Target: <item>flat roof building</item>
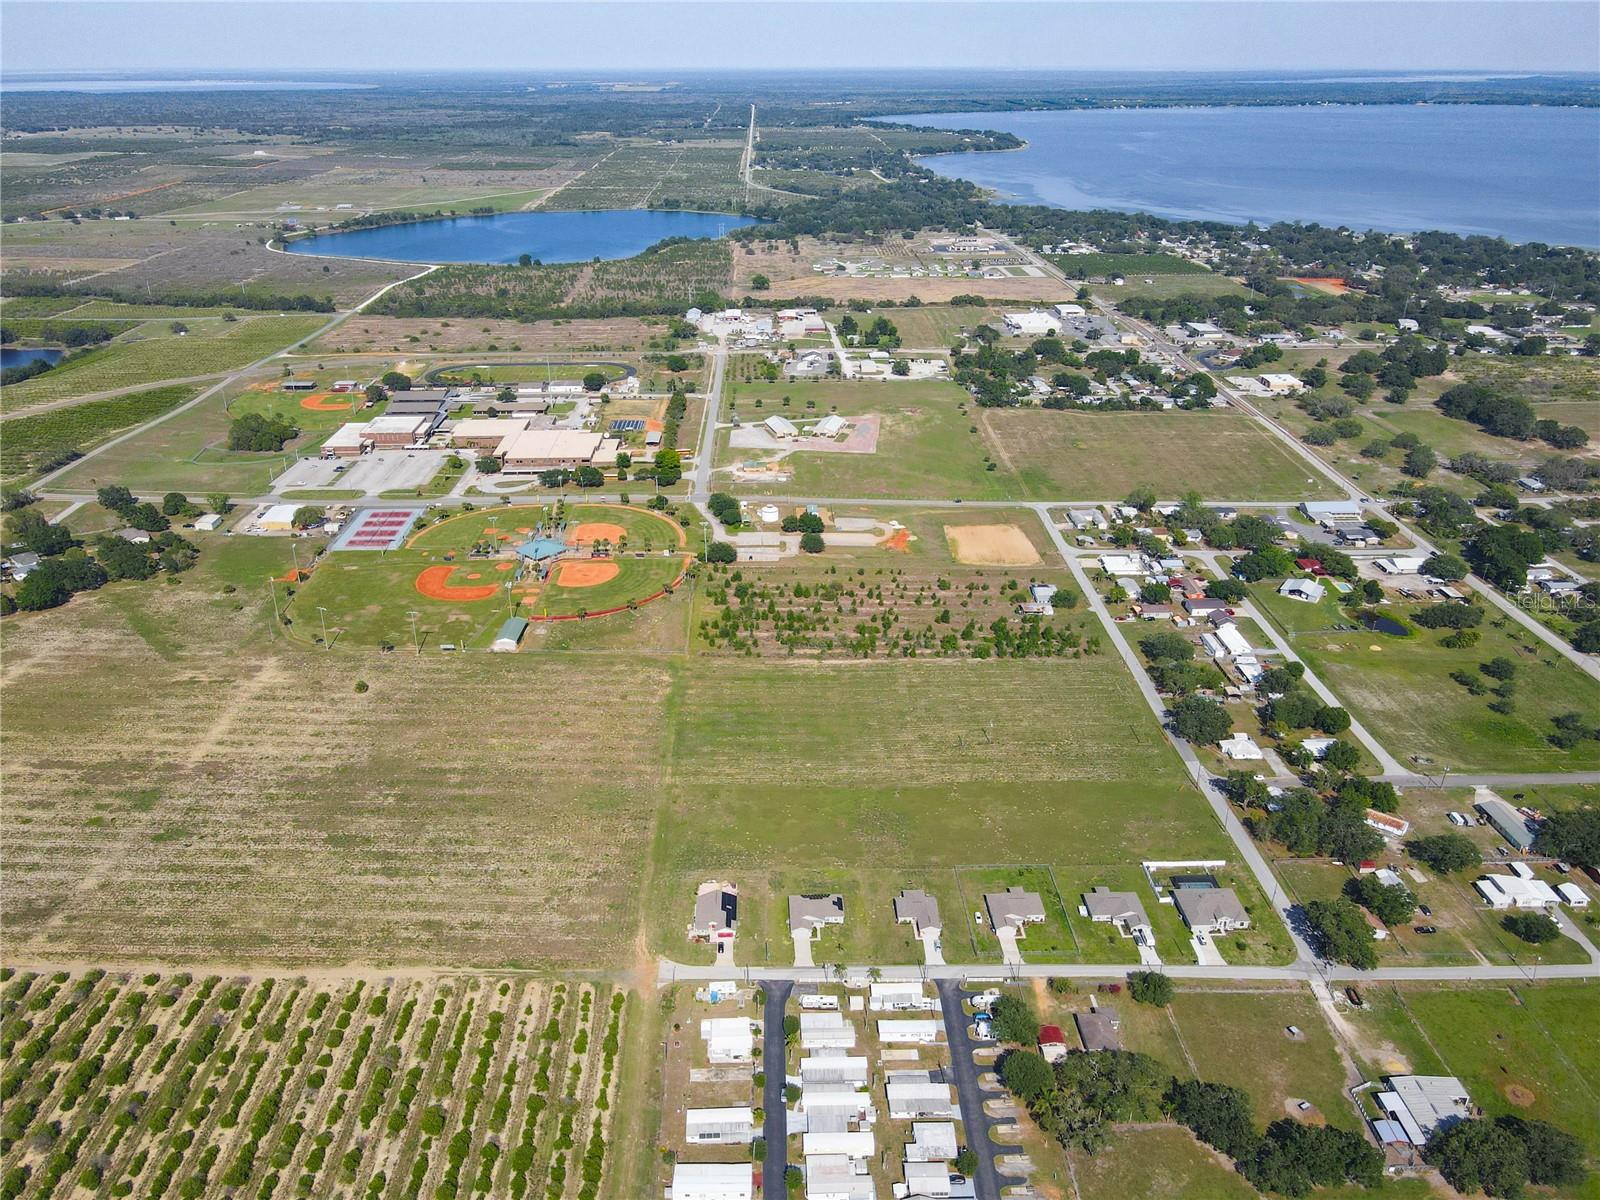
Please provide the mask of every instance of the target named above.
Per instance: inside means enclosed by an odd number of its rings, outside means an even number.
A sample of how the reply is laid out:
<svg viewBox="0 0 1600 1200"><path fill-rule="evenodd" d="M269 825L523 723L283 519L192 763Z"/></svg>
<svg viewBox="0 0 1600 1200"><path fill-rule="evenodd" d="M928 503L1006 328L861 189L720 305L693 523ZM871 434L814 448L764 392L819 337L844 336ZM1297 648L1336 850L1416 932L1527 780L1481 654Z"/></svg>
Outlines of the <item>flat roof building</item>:
<svg viewBox="0 0 1600 1200"><path fill-rule="evenodd" d="M1532 848L1538 829L1531 820L1514 806L1497 796L1489 795L1474 804L1477 809L1500 835L1518 851L1525 852Z"/></svg>
<svg viewBox="0 0 1600 1200"><path fill-rule="evenodd" d="M732 1163L696 1163L678 1162L674 1165L671 1188L673 1200L752 1200L754 1189L754 1169L750 1162Z"/></svg>
<svg viewBox="0 0 1600 1200"><path fill-rule="evenodd" d="M907 1144L906 1159L910 1162L945 1162L955 1158L958 1152L958 1143L954 1124L950 1122L915 1122L912 1129L913 1141Z"/></svg>
<svg viewBox="0 0 1600 1200"><path fill-rule="evenodd" d="M1388 1077L1388 1090L1377 1094L1375 1098L1379 1106L1395 1123L1399 1124L1412 1144L1420 1146L1426 1143L1436 1130L1449 1127L1472 1116L1472 1107L1469 1093L1458 1078L1443 1076L1403 1075Z"/></svg>
<svg viewBox="0 0 1600 1200"><path fill-rule="evenodd" d="M513 473L523 473L560 468L569 468L590 464L604 440L601 434L575 430L528 430L511 434L499 444L497 451L503 459L503 470Z"/></svg>
<svg viewBox="0 0 1600 1200"><path fill-rule="evenodd" d="M756 1130L752 1108L747 1105L716 1108L690 1108L685 1113L686 1141L692 1144L748 1144L753 1140Z"/></svg>
<svg viewBox="0 0 1600 1200"><path fill-rule="evenodd" d="M450 440L453 447L493 452L498 450L507 437L525 431L529 428L530 418L520 417L474 418L457 420L450 432Z"/></svg>

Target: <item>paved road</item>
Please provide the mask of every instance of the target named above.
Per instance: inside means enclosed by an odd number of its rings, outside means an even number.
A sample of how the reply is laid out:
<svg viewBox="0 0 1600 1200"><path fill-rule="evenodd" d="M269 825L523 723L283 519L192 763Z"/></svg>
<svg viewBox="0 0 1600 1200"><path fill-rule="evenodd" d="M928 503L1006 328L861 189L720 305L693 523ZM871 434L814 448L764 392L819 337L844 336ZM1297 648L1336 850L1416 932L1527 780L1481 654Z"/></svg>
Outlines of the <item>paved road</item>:
<svg viewBox="0 0 1600 1200"><path fill-rule="evenodd" d="M785 1092L786 1078L786 1044L783 1025L786 1005L794 985L792 981L772 980L763 983L765 995L763 1018L763 1103L764 1113L763 1136L766 1148L766 1157L762 1169L763 1196L780 1197L787 1195L785 1177L787 1166L787 1113Z"/></svg>
<svg viewBox="0 0 1600 1200"><path fill-rule="evenodd" d="M1289 966L1271 966L1164 964L1162 972L1178 980L1304 982L1321 979L1333 982L1432 981L1523 981L1560 978L1600 978L1600 962L1569 964L1540 964L1532 954L1524 963L1487 966L1421 967L1381 966L1370 971L1314 961L1301 961ZM955 981L964 983L1003 982L1009 980L1062 978L1101 980L1118 978L1146 969L1140 964L1030 964L1007 966L998 963L937 966L896 964L849 964L851 969L868 969L876 965L883 980ZM743 977L755 983L776 980L825 984L836 981L827 968L740 968ZM658 981L664 986L676 982L701 982L727 978L727 967L687 965L661 958L658 962Z"/></svg>
<svg viewBox="0 0 1600 1200"><path fill-rule="evenodd" d="M691 499L698 504L703 504L710 494L710 485L716 446L716 434L721 402L724 377L728 354L725 342L719 341L713 356L713 369L707 392L706 407L702 426L701 437L691 478Z"/></svg>
<svg viewBox="0 0 1600 1200"><path fill-rule="evenodd" d="M998 1148L988 1134L993 1122L984 1111L982 1092L978 1083L978 1070L971 1054L975 1046L968 1034L968 1022L962 1008L962 994L957 979L938 979L936 986L940 998L953 1079L956 1087L968 1147L978 1156L978 1168L972 1179L978 1200L1001 1200L1001 1182L994 1160Z"/></svg>
<svg viewBox="0 0 1600 1200"><path fill-rule="evenodd" d="M1300 961L1310 961L1316 956L1289 914L1295 903L1281 886L1255 842L1239 820L1230 801L1217 789L1215 778L1196 755L1190 745L1167 728L1165 704L1083 568L1079 556L1072 551L1042 504L1034 507L1061 556L1066 561L1091 611L1096 615L1157 720L1217 818L1274 908L1282 915Z"/></svg>

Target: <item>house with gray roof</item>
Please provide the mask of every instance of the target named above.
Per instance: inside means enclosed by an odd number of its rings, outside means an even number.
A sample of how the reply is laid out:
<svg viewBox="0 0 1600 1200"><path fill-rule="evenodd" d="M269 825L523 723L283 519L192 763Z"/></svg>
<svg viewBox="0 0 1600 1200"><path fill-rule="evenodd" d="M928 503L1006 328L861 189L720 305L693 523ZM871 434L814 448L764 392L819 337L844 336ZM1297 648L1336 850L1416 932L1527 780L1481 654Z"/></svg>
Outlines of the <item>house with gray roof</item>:
<svg viewBox="0 0 1600 1200"><path fill-rule="evenodd" d="M1010 886L1005 892L984 894L984 903L994 930L1010 929L1022 937L1025 925L1044 922L1046 916L1043 903L1038 893L1029 891L1017 886Z"/></svg>
<svg viewBox="0 0 1600 1200"><path fill-rule="evenodd" d="M1175 905L1188 927L1195 933L1216 934L1250 927L1251 921L1233 889L1225 888L1202 888L1177 890L1174 894Z"/></svg>
<svg viewBox="0 0 1600 1200"><path fill-rule="evenodd" d="M696 893L694 916L688 931L690 939L717 942L733 939L738 917L738 889L733 883L711 880L700 885Z"/></svg>
<svg viewBox="0 0 1600 1200"><path fill-rule="evenodd" d="M1153 941L1152 925L1140 899L1135 893L1113 891L1104 886L1097 886L1090 892L1083 894L1084 907L1092 921L1112 923L1123 936Z"/></svg>
<svg viewBox="0 0 1600 1200"><path fill-rule="evenodd" d="M843 898L839 893L809 895L790 895L788 899L789 925L792 934L808 933L812 938L818 937L825 926L842 924L844 920Z"/></svg>
<svg viewBox="0 0 1600 1200"><path fill-rule="evenodd" d="M937 935L942 932L942 925L937 899L919 889L904 889L894 900L896 923L910 924L915 935L919 937L926 931Z"/></svg>
<svg viewBox="0 0 1600 1200"><path fill-rule="evenodd" d="M1120 1031L1120 1019L1113 1008L1101 1005L1096 1011L1074 1013L1074 1019L1078 1033L1086 1051L1121 1050Z"/></svg>

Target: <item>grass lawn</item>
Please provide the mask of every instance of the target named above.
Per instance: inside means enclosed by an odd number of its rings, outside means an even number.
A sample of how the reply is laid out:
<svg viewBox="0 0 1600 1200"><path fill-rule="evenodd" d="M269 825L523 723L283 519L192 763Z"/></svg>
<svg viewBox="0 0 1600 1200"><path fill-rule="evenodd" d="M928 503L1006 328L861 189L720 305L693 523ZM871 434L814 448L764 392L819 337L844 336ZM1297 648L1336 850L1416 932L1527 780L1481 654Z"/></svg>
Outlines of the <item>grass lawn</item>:
<svg viewBox="0 0 1600 1200"><path fill-rule="evenodd" d="M784 460L794 474L791 481L769 484L735 483L724 474L719 485L741 493L773 492L875 498L954 498L1002 499L1017 493L1004 471L987 472L982 440L968 429L975 422L961 411L969 397L957 384L937 381L797 381L783 384L742 384L730 387L724 404L724 420L735 411L743 423L754 425L774 414L795 418L820 417L834 411L847 418L874 415L883 418L875 453L868 455L821 452L793 452ZM775 451L730 449L728 432L719 433L719 466L769 458Z"/></svg>
<svg viewBox="0 0 1600 1200"><path fill-rule="evenodd" d="M1477 646L1457 651L1441 647L1439 631L1420 629L1407 638L1331 628L1336 623L1351 624L1328 600L1316 606L1279 597L1270 584L1251 588L1257 606L1277 622L1298 653L1389 750L1404 762L1419 754L1435 766L1490 771L1547 771L1591 769L1600 763L1600 742L1586 741L1573 751L1558 750L1546 741L1550 719L1562 711L1600 712L1600 685L1492 608ZM1518 662L1514 713L1502 716L1487 709L1493 695L1473 696L1449 677L1453 670L1476 672L1479 664L1500 655ZM1410 609L1392 605L1389 611L1402 616Z"/></svg>
<svg viewBox="0 0 1600 1200"><path fill-rule="evenodd" d="M1293 1101L1310 1100L1328 1123L1353 1130L1358 1126L1354 1109L1344 1094L1345 1076L1331 1034L1312 996L1300 989L1272 993L1210 992L1182 989L1171 1003L1187 1051L1200 1078L1239 1086L1251 1095L1258 1124L1264 1125L1285 1115L1299 1115ZM1291 1024L1302 1032L1298 1040L1286 1032Z"/></svg>
<svg viewBox="0 0 1600 1200"><path fill-rule="evenodd" d="M1132 939L1122 936L1109 922L1096 922L1078 913L1085 894L1097 886L1105 886L1114 891L1130 891L1138 895L1152 924L1157 952L1164 962L1188 964L1196 961L1187 929L1173 906L1158 904L1140 866L1129 864L1065 870L1057 873L1056 881L1061 890L1067 918L1083 961L1116 964L1138 963L1138 952Z"/></svg>
<svg viewBox="0 0 1600 1200"><path fill-rule="evenodd" d="M1053 411L1038 409L974 409L973 420L982 429L984 445L998 463L1001 477L1013 477L1009 493L1027 499L1118 500L1139 484L1151 484L1162 496L1178 496L1193 488L1206 497L1239 500L1295 500L1330 494L1325 483L1243 413L1225 411L1144 413Z"/></svg>
<svg viewBox="0 0 1600 1200"><path fill-rule="evenodd" d="M808 863L807 874L873 871L881 881L863 890L878 897L869 920L889 921L888 900L908 876L938 878L942 870L1008 863L1125 864L1172 851L1226 857L1229 843L1194 792L1118 663L1098 656L1071 660L824 663L691 660L682 670L671 701L677 720L668 800L657 835L658 905L681 913L694 884L713 875L753 888L786 863ZM961 907L945 906L946 943L954 949L964 910L982 908L964 872ZM668 923L667 954L681 950L683 915Z"/></svg>
<svg viewBox="0 0 1600 1200"><path fill-rule="evenodd" d="M1163 275L1150 276L1151 282L1147 284L1142 276L1129 276L1123 285L1093 284L1091 290L1095 296L1115 303L1123 299L1133 297L1153 297L1164 298L1191 295L1207 296L1226 295L1253 295L1252 290L1226 276L1209 273L1198 275Z"/></svg>
<svg viewBox="0 0 1600 1200"><path fill-rule="evenodd" d="M989 961L1000 961L1001 949L990 922L990 914L984 898L987 893L1003 893L1012 886L1036 893L1042 901L1046 914L1044 922L1026 925L1017 944L1025 962L1058 962L1081 961L1082 954L1067 918L1067 900L1060 894L1052 870L1044 865L971 868L959 872L959 881L966 903L966 916L982 957Z"/></svg>
<svg viewBox="0 0 1600 1200"><path fill-rule="evenodd" d="M1394 985L1362 989L1371 1008L1350 1014L1349 1020L1370 1038L1375 1068L1393 1067L1383 1059L1398 1056L1416 1072L1456 1074L1466 1084L1474 1102L1489 1115L1520 1115L1549 1121L1583 1139L1591 1156L1600 1156L1600 1024L1595 1021L1600 989L1594 981L1554 981L1529 985Z"/></svg>
<svg viewBox="0 0 1600 1200"><path fill-rule="evenodd" d="M46 402L169 379L222 372L243 367L310 334L330 319L325 315L251 317L233 323L211 322L196 325L183 337L172 334L164 323L146 323L117 341L83 354L44 374L5 389L4 408L9 412Z"/></svg>
<svg viewBox="0 0 1600 1200"><path fill-rule="evenodd" d="M195 494L221 490L237 496L266 493L272 480L295 458L292 453L259 453L231 452L225 449L229 423L226 398L214 396L170 420L145 431L86 462L74 466L58 482L62 488L91 490L108 482L117 482L137 491L162 492L176 489Z"/></svg>
<svg viewBox="0 0 1600 1200"><path fill-rule="evenodd" d="M926 305L918 308L873 309L867 312L850 312L851 316L864 328L879 316L885 317L893 323L900 334L902 347L907 350L946 349L959 340L963 329L969 330L997 318L1001 310L997 307L981 306ZM849 310L839 308L823 311L824 318L831 324L836 324ZM974 294L981 294L983 281L974 281Z"/></svg>

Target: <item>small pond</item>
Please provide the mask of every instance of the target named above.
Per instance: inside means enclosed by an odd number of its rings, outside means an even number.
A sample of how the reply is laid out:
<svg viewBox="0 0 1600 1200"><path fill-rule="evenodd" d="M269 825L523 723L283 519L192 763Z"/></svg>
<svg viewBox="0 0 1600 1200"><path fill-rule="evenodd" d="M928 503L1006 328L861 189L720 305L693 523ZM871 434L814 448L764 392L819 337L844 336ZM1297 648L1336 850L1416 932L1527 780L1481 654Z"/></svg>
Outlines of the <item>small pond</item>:
<svg viewBox="0 0 1600 1200"><path fill-rule="evenodd" d="M756 218L725 214L662 210L630 209L560 212L519 212L438 219L319 235L290 242L286 248L290 253L425 263L466 263L511 264L524 254L546 264L630 258L669 237L717 238L736 228L758 223Z"/></svg>
<svg viewBox="0 0 1600 1200"><path fill-rule="evenodd" d="M1369 630L1393 636L1402 637L1410 636L1411 630L1405 625L1394 618L1367 608L1360 612L1358 617L1362 625Z"/></svg>
<svg viewBox="0 0 1600 1200"><path fill-rule="evenodd" d="M0 369L28 366L37 361L45 361L53 364L60 361L65 355L65 350L53 347L35 348L3 347L0 351Z"/></svg>

